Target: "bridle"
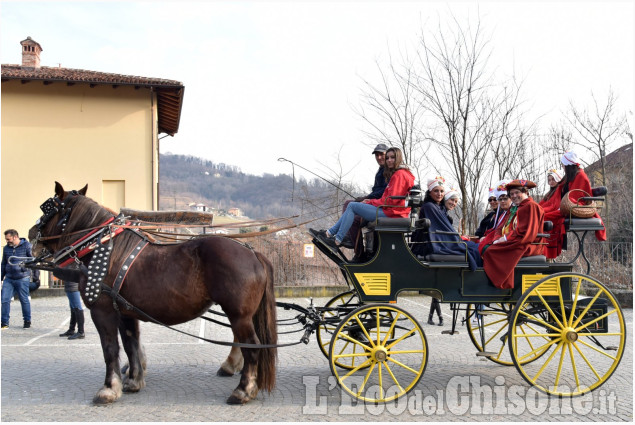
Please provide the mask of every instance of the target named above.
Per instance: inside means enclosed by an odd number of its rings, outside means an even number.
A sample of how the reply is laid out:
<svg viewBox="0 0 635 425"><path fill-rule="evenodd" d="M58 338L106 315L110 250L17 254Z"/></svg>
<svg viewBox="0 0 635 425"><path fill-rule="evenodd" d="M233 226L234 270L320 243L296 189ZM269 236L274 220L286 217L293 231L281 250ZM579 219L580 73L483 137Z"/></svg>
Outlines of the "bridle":
<svg viewBox="0 0 635 425"><path fill-rule="evenodd" d="M42 217L36 221L36 226L38 230L33 246L36 246L39 241L43 241L44 248L49 249L44 241L58 239L64 236L71 236L73 233L64 234L73 207L77 201L80 194L74 189L65 197L63 201L57 196L47 199L40 207L43 213ZM52 263L59 267L65 267L74 262L78 263L79 259L91 252L95 249L95 242L102 239L107 240L121 233L124 229L120 228L113 230L108 226L116 220L114 216L94 228L83 229L75 233L84 233L89 232L70 245L57 252ZM54 236L42 237L41 231L57 213L61 215L55 227L60 233Z"/></svg>
<svg viewBox="0 0 635 425"><path fill-rule="evenodd" d="M55 197L47 199L40 207L43 213L43 215L36 221L35 226L37 227L38 231L34 244L35 245L41 240L59 238L64 231L71 213L72 211L72 207L75 203L76 199L79 194L75 189L68 194L63 201L56 195ZM41 231L49 222L49 221L61 212L61 216L56 225L56 229L60 229L60 235L55 237L43 238L41 236Z"/></svg>

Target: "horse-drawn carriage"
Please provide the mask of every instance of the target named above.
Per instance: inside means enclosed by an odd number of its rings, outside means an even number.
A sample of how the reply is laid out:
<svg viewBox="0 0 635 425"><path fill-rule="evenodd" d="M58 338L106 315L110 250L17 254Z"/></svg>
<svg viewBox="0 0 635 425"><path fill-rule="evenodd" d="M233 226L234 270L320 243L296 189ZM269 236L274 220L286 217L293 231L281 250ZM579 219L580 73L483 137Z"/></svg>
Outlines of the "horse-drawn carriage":
<svg viewBox="0 0 635 425"><path fill-rule="evenodd" d="M573 263L547 263L543 257L529 257L517 264L514 289L499 289L493 286L481 268L470 272L466 258L456 256L421 258L412 253L410 235L417 228L426 227L426 219L418 220L415 212L421 204L420 193L412 192L405 200L414 213L410 219L379 218L373 225L376 234L374 256L365 263L351 263L341 251L313 238L317 247L340 268L350 288L321 307L277 303L279 307L297 310L304 332L301 343L316 331L319 348L328 358L333 375L344 390L363 401L384 402L403 396L415 387L424 374L428 358L428 342L423 328L411 314L395 303L404 290L431 295L452 306L453 318L450 334L455 334L462 319L479 355L501 365L514 365L526 381L545 393L562 396L579 395L601 386L617 368L624 350L626 334L624 318L615 296L600 282L587 274L573 273ZM111 403L121 396L122 391L136 392L145 386L145 356L140 342L139 319L169 326L202 316L213 303L222 306L234 335L232 350L219 371L220 376L242 371L241 381L227 402L246 403L260 390L274 388L277 336L272 267L268 260L248 246L222 236L208 236L179 243L156 243L112 212L84 196L87 189L67 192L56 182L56 195L41 206L44 214L28 234L51 252L27 261L27 266L50 270L66 279L76 279L100 336L106 367L106 380L93 399L97 403ZM583 259L585 234L602 226L598 221L569 218L566 228L577 236ZM128 358L128 366L120 369L117 330Z"/></svg>
<svg viewBox="0 0 635 425"><path fill-rule="evenodd" d="M412 231L428 226L426 219L417 219L416 211L421 205L420 191L411 191L406 201L413 211L410 218L378 218L373 224L375 236L375 255L365 263L350 263L341 251L324 243L314 234L314 242L325 255L338 265L351 289L328 302L324 311L324 323L319 327L317 336L322 352L328 357L332 372L343 389L355 397L366 401L382 402L398 398L412 390L424 374L428 357L428 343L424 330L411 314L395 304L401 292L412 291L429 295L451 305L453 316L451 327L445 334L455 335L461 319L479 355L501 365L513 365L527 382L545 393L560 396L581 395L602 385L617 368L624 350L626 330L620 305L607 287L590 275L573 272L573 264L581 256L586 261L588 274L590 265L584 250L586 233L604 228L599 219L567 217L565 226L578 240L578 254L568 263L547 262L544 256L525 257L516 265L513 289L500 289L494 286L481 268L471 271L466 257L454 255L432 255L424 257L413 254Z"/></svg>

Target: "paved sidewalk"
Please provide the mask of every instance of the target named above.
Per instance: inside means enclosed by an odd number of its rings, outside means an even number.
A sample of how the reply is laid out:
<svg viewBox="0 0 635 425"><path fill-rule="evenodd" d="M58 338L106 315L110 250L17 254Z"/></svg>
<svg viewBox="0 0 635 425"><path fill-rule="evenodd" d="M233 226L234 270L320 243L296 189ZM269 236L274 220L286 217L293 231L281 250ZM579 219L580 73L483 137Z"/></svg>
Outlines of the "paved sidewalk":
<svg viewBox="0 0 635 425"><path fill-rule="evenodd" d="M105 370L99 339L88 314L85 340L69 341L57 336L68 327L69 310L66 297L47 297L32 299L33 325L32 329L22 329L19 304L12 307L12 327L1 332L2 367L1 372L1 421L107 421L204 421L486 421L633 421L633 375L632 310L624 310L628 332L627 347L618 370L601 388L584 398L561 400L538 396L531 401L528 395L533 393L514 367L504 367L475 356L475 349L463 327L456 336L442 335L441 330L449 328L451 318L448 304L441 305L447 320L444 327L426 325L424 318L428 312L430 297L403 297L398 304L417 318L424 328L429 344L429 359L425 374L415 389L401 402L376 405L358 404L342 393L332 377L327 359L321 354L314 335L309 345L280 348L276 389L271 394L261 393L257 399L244 406L229 406L224 402L238 382L238 377L218 378L215 372L228 353L228 348L209 344L155 325L143 323L141 333L148 359L146 388L135 394L124 394L120 400L110 406L94 406L91 399L103 382ZM199 319L179 326L183 330L212 339L231 340L228 330ZM479 383L484 389L479 393L464 391L462 385L469 382L472 386ZM299 334L281 335L281 343L299 340ZM308 300L287 298L282 301L308 305ZM292 317L297 313L279 310L279 318ZM520 398L511 398L510 388L520 389ZM487 389L493 389L494 401L487 401ZM314 299L315 305L324 305L326 298ZM508 395L501 400L496 398L501 392Z"/></svg>

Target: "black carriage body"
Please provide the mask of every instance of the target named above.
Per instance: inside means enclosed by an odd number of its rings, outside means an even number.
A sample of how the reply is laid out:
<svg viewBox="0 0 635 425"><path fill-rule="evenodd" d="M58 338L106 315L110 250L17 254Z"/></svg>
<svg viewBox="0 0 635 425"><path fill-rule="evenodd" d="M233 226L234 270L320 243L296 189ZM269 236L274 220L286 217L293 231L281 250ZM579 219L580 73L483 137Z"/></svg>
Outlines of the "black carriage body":
<svg viewBox="0 0 635 425"><path fill-rule="evenodd" d="M501 289L494 286L486 275L482 267L470 272L467 262L424 261L417 258L408 247L405 229L395 228L377 228L377 250L375 255L369 262L359 264L345 262L326 246L318 242L317 247L339 265L347 281L357 292L362 302L395 302L402 291L415 291L433 296L443 302L469 303L500 302L515 302L529 286L545 276L560 272L569 272L573 269L571 264L539 262L520 262L516 268L514 280L515 284L513 289ZM570 281L561 278L560 283L562 294L565 299L570 299Z"/></svg>

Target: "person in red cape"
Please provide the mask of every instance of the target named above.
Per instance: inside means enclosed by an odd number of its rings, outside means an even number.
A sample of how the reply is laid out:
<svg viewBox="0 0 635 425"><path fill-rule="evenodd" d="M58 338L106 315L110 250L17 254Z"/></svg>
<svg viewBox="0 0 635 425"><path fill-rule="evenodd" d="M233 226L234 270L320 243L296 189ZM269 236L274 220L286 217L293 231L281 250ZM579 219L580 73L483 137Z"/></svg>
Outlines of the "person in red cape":
<svg viewBox="0 0 635 425"><path fill-rule="evenodd" d="M550 169L547 173L547 178L550 189L543 197L539 204L545 212L545 221L557 221L560 219L559 210L561 198L559 188L559 184L562 180L562 172L555 169ZM545 256L549 259L554 259L559 255L562 249L563 240L563 236L561 232L561 226L555 226L554 222L554 228L550 233L550 237L546 239Z"/></svg>
<svg viewBox="0 0 635 425"><path fill-rule="evenodd" d="M562 249L566 249L566 233L564 225L565 216L560 212L560 205L563 194L569 197L570 200L580 205L584 204L578 199L585 196L585 192L591 196L591 186L589 178L580 166L579 160L575 152L571 151L562 154L561 161L564 171L564 177L557 187L549 203L543 206L545 213L545 220L553 222L553 229L550 233L549 243L552 248L547 250L547 258L555 258L560 255ZM606 232L604 228L595 232L596 239L600 241L606 241ZM601 219L597 211L593 217ZM552 240L557 238L557 242L551 243Z"/></svg>
<svg viewBox="0 0 635 425"><path fill-rule="evenodd" d="M536 183L526 180L514 180L506 186L511 199L518 208L515 215L509 224L511 231L497 239L483 251L483 260L485 273L496 287L504 289L510 289L514 287L514 269L521 258L527 256L541 255L543 251L543 245L533 243L542 241L538 236L543 227L544 211L529 195L529 189L536 187Z"/></svg>

